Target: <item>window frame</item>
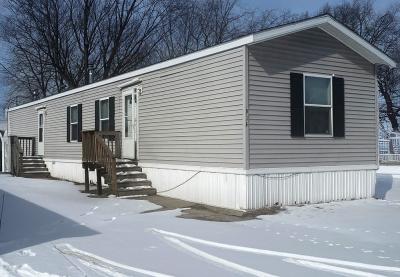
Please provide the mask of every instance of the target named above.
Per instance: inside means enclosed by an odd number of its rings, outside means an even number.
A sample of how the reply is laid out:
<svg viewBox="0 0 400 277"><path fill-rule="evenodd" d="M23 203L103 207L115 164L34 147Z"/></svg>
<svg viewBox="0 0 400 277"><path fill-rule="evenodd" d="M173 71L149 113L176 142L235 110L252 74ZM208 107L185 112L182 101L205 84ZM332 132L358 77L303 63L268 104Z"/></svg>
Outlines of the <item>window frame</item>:
<svg viewBox="0 0 400 277"><path fill-rule="evenodd" d="M70 110L69 121L70 124L69 125L70 134L69 135L70 142L78 142L79 134L77 134L77 136L76 140L73 140L72 137L72 126L73 124L76 125L78 130L77 130L79 133L79 111L78 104L74 104L76 105L71 105L69 106ZM77 120L76 122L72 122L72 108L75 108L76 106L77 112Z"/></svg>
<svg viewBox="0 0 400 277"><path fill-rule="evenodd" d="M108 129L111 127L109 126L110 120L110 103L109 101L110 97L107 97L99 99L99 112L98 116L99 118L99 131L106 131L104 130L102 130L102 121L108 121ZM102 113L102 108L101 110L102 104L101 106L102 101L104 101L107 100L108 117L102 119L101 115ZM107 131L109 131L109 130L105 130Z"/></svg>
<svg viewBox="0 0 400 277"><path fill-rule="evenodd" d="M304 124L303 128L304 132L304 137L316 138L320 137L329 138L334 138L333 129L333 79L334 75L321 74L307 73L303 73L303 118ZM330 81L330 105L314 104L307 104L306 101L306 89L305 91L306 83L306 77L313 77L329 79ZM317 107L330 108L330 113L329 118L330 116L329 129L330 134L307 134L306 129L306 107Z"/></svg>
<svg viewBox="0 0 400 277"><path fill-rule="evenodd" d="M38 111L38 143L44 143L44 111L40 111L39 113Z"/></svg>

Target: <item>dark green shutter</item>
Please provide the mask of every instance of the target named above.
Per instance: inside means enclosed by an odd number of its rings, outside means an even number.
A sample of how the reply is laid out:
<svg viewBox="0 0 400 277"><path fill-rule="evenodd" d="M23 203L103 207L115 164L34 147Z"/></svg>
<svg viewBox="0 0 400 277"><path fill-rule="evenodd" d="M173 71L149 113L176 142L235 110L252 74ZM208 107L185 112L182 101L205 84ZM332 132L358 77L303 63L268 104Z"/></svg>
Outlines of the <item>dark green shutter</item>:
<svg viewBox="0 0 400 277"><path fill-rule="evenodd" d="M290 98L291 120L291 137L304 137L304 100L303 93L304 95L303 88L303 74L297 73L290 73Z"/></svg>
<svg viewBox="0 0 400 277"><path fill-rule="evenodd" d="M68 106L67 109L67 142L70 142L70 106Z"/></svg>
<svg viewBox="0 0 400 277"><path fill-rule="evenodd" d="M109 100L109 131L115 131L115 97L110 97Z"/></svg>
<svg viewBox="0 0 400 277"><path fill-rule="evenodd" d="M82 140L82 104L78 104L78 142L81 142Z"/></svg>
<svg viewBox="0 0 400 277"><path fill-rule="evenodd" d="M333 77L332 81L333 85L332 89L333 93L332 97L333 99L333 133L334 137L344 137L345 135L345 112L344 89L344 79L342 78L337 77Z"/></svg>
<svg viewBox="0 0 400 277"><path fill-rule="evenodd" d="M95 131L99 131L99 125L100 123L99 120L100 122L99 117L99 100L96 100L95 103Z"/></svg>

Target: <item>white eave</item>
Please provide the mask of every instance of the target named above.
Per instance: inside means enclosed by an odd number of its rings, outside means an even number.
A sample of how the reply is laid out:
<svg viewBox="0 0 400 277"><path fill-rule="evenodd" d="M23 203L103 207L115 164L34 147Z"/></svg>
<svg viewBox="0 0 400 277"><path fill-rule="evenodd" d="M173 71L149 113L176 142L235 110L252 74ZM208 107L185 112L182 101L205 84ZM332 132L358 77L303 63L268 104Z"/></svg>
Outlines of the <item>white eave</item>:
<svg viewBox="0 0 400 277"><path fill-rule="evenodd" d="M54 99L76 93L93 88L131 78L135 78L117 86L121 88L140 82L139 76L151 72L177 65L204 57L246 45L250 45L270 40L301 31L313 28L319 28L328 33L356 52L370 62L374 64L379 64L386 65L390 67L396 67L396 62L378 49L373 46L342 24L338 22L328 15L317 17L290 24L285 25L256 33L234 40L198 51L176 58L159 63L140 69L120 75L101 81L74 89L32 102L8 109L11 111L45 102Z"/></svg>

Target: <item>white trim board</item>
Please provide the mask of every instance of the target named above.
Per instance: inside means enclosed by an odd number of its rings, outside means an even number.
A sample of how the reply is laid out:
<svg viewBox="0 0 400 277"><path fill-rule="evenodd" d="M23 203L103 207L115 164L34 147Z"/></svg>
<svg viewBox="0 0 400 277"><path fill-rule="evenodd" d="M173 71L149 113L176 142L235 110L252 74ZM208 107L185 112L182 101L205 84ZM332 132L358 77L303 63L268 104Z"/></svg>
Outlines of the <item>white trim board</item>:
<svg viewBox="0 0 400 277"><path fill-rule="evenodd" d="M45 98L15 107L8 109L11 111L45 102L54 99L69 95L100 86L135 77L151 72L187 62L218 53L239 47L258 43L302 31L313 28L319 28L328 33L356 52L369 61L374 64L384 64L392 67L396 67L396 62L378 49L373 46L349 29L328 15L324 15L294 23L288 24L245 36L234 40L201 50L176 58L159 63L140 69L94 83L74 89Z"/></svg>

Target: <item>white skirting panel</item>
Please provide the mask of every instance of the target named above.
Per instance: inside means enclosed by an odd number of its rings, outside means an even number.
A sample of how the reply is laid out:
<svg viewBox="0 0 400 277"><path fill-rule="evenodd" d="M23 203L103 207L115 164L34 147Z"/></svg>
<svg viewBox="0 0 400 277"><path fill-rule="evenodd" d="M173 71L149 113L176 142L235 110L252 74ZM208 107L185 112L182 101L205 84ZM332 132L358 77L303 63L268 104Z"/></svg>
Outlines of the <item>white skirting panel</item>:
<svg viewBox="0 0 400 277"><path fill-rule="evenodd" d="M350 170L335 168L328 172L325 167L319 173L317 168L313 168L308 172L272 173L269 169L267 174L250 173L240 169L235 170L229 169L224 170L220 168L199 168L178 166L146 165L141 165L159 194L194 202L220 207L241 210L246 210L262 208L266 206L281 205L292 205L367 198L373 197L375 190L375 169L362 169L358 168Z"/></svg>
<svg viewBox="0 0 400 277"><path fill-rule="evenodd" d="M69 160L58 160L44 159L47 167L52 177L56 178L80 183L84 183L84 171L81 161ZM95 171L89 171L89 178L92 182L96 183L96 176Z"/></svg>
<svg viewBox="0 0 400 277"><path fill-rule="evenodd" d="M330 168L325 167L274 169L265 169L249 170L225 168L188 166L157 164L139 164L160 195L166 196L213 206L238 210L248 210L262 208L266 206L281 205L290 205L314 203L367 198L373 197L375 192L376 172L376 166L372 165L363 167L359 166L334 167ZM46 164L52 176L58 178L81 183L84 183L84 171L80 161L68 160L57 160L45 159ZM90 181L96 182L95 172L90 172Z"/></svg>
<svg viewBox="0 0 400 277"><path fill-rule="evenodd" d="M246 207L246 175L242 174L215 172L197 170L145 167L141 165L148 178L152 182L152 186L156 188L158 194L171 197L198 203L214 206L239 210Z"/></svg>
<svg viewBox="0 0 400 277"><path fill-rule="evenodd" d="M248 188L247 209L256 209L263 206L282 205L290 205L316 203L344 200L360 199L373 197L375 192L376 170L367 169L365 170L350 170L323 172L299 173L287 173L259 175L248 175Z"/></svg>

